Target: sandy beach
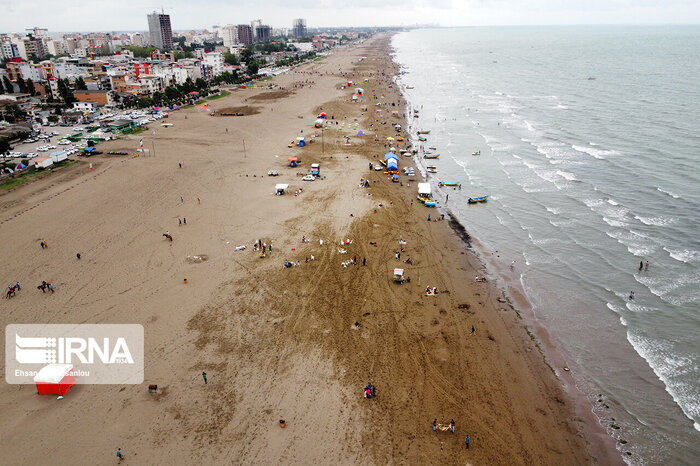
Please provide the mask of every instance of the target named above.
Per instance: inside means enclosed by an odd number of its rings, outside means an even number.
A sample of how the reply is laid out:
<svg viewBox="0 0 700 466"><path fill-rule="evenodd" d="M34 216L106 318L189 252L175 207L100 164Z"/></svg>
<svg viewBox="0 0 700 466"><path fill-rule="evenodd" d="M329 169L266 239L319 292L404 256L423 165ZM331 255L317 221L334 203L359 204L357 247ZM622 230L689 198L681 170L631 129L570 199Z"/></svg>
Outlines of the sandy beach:
<svg viewBox="0 0 700 466"><path fill-rule="evenodd" d="M491 282L474 282L484 267L446 220L427 222L441 213L415 202L417 180L392 183L383 172L367 169L386 152L386 137L397 136L390 111L404 108L390 75L396 72L390 57L388 36L378 36L357 47L337 50L333 55L219 100L171 113L166 128L154 123L147 132L102 144L101 150L134 152L141 137L150 152L139 157L96 157L66 169L0 196L0 237L3 243L3 283L22 282L22 291L2 305L2 326L17 323L136 323L145 326L145 380L143 385L75 385L63 400L37 394L34 385L1 385L0 456L5 464L111 464L119 446L130 464L183 464L198 461L220 464L295 464L313 462L328 464L608 464L620 461L583 434L594 427L578 415L562 381L556 378L510 301L500 302L503 292ZM299 136L313 136L316 113L326 112L332 125L303 149L289 144ZM361 83L366 95L360 103L351 103L351 90L341 88L348 80ZM312 182L300 180L313 163L320 163L322 178ZM399 285L392 281L394 267L404 268L412 282ZM432 432L433 419L446 425L454 418L456 432ZM47 296L35 288L43 280L52 281L57 291ZM258 239L273 247L264 259L252 247ZM377 397L365 400L362 389L369 382L376 385ZM277 182L291 185L286 196L273 195ZM290 155L302 159L297 168L287 166ZM210 116L228 109L243 116ZM426 286L437 287L439 296L426 296ZM283 268L284 260L300 262L297 267ZM148 384L158 384L159 394L149 393ZM370 180L370 188L359 187L361 178ZM400 166L411 163L409 157L401 157ZM357 265L341 265L356 257ZM172 243L161 235L170 231Z"/></svg>

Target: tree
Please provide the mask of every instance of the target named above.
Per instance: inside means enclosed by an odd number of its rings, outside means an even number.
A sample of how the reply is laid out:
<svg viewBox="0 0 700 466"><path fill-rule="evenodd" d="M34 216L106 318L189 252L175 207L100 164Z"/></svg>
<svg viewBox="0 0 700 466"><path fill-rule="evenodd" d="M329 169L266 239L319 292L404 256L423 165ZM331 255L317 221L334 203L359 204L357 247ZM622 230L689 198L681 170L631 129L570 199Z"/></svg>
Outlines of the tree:
<svg viewBox="0 0 700 466"><path fill-rule="evenodd" d="M250 77L255 76L258 72L259 68L259 64L255 61L254 60L250 62L249 62L247 66L247 73Z"/></svg>
<svg viewBox="0 0 700 466"><path fill-rule="evenodd" d="M151 46L147 47L143 47L132 45L128 46L125 46L124 49L129 50L134 54L134 57L141 58L146 58L150 57L151 53L157 49Z"/></svg>
<svg viewBox="0 0 700 466"><path fill-rule="evenodd" d="M252 46L249 46L245 48L241 54L241 60L247 63L250 61L253 55L254 51Z"/></svg>
<svg viewBox="0 0 700 466"><path fill-rule="evenodd" d="M66 106L71 106L76 100L69 86L68 79L67 78L63 79L58 79L58 92L61 98Z"/></svg>
<svg viewBox="0 0 700 466"><path fill-rule="evenodd" d="M82 77L78 77L75 81L74 85L76 90L87 90L87 86L83 78Z"/></svg>
<svg viewBox="0 0 700 466"><path fill-rule="evenodd" d="M0 94L4 94L5 93L5 89L3 84L1 80L0 83Z"/></svg>
<svg viewBox="0 0 700 466"><path fill-rule="evenodd" d="M3 155L9 151L11 147L9 143L9 141L7 137L0 137L0 154L4 154Z"/></svg>
<svg viewBox="0 0 700 466"><path fill-rule="evenodd" d="M32 53L29 58L29 62L30 61L36 64L40 62L40 59L36 54Z"/></svg>
<svg viewBox="0 0 700 466"><path fill-rule="evenodd" d="M11 82L7 76L3 76L3 80L4 86L8 93L12 93L14 92L14 88Z"/></svg>
<svg viewBox="0 0 700 466"><path fill-rule="evenodd" d="M19 88L19 92L22 93L26 93L27 89L26 83L25 83L24 79L20 76L18 76L16 80L16 82Z"/></svg>
<svg viewBox="0 0 700 466"><path fill-rule="evenodd" d="M230 65L239 65L240 63L238 57L234 54L226 52L224 55L224 62Z"/></svg>
<svg viewBox="0 0 700 466"><path fill-rule="evenodd" d="M31 96L35 96L36 94L36 90L33 82L30 77L26 81L27 92L30 93Z"/></svg>

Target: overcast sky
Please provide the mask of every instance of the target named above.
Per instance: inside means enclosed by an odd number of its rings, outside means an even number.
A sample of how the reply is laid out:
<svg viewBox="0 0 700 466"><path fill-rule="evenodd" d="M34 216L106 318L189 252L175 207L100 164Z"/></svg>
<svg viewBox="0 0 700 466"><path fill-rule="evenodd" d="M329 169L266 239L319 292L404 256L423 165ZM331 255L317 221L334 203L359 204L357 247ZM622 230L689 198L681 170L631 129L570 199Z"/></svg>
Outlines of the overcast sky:
<svg viewBox="0 0 700 466"><path fill-rule="evenodd" d="M274 27L291 27L293 18L306 18L308 27L339 26L378 26L409 25L419 23L438 23L442 26L481 25L607 24L700 24L700 0L345 0L161 0L166 12L171 15L173 30L202 29L217 25L248 23L257 18ZM147 30L146 14L160 6L156 0L70 0L65 2L53 0L0 0L0 32L19 32L35 26L47 28L51 31L98 31Z"/></svg>

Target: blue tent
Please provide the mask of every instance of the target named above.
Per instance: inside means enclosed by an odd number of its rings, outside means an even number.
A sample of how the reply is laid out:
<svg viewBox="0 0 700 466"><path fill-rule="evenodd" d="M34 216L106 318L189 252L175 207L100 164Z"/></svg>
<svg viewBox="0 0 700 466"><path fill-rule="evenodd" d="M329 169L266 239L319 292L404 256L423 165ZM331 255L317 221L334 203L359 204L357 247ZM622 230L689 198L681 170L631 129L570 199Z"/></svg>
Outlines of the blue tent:
<svg viewBox="0 0 700 466"><path fill-rule="evenodd" d="M306 144L304 140L300 140L297 145L299 147L304 147Z"/></svg>
<svg viewBox="0 0 700 466"><path fill-rule="evenodd" d="M398 163L397 159L393 158L387 160L387 169L390 171L394 171L398 170Z"/></svg>
<svg viewBox="0 0 700 466"><path fill-rule="evenodd" d="M386 152L388 153L384 154L386 162L387 161L392 158L396 160L398 160L398 158L396 154L392 152Z"/></svg>

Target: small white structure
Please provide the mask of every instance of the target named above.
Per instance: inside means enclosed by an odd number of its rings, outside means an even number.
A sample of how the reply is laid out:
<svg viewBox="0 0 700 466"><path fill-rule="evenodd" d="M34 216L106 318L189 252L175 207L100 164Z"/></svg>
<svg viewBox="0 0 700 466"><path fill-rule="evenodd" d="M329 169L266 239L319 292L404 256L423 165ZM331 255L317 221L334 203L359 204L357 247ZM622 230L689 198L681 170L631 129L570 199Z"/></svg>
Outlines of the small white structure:
<svg viewBox="0 0 700 466"><path fill-rule="evenodd" d="M431 187L430 183L418 183L418 194L421 196L427 197L431 197Z"/></svg>
<svg viewBox="0 0 700 466"><path fill-rule="evenodd" d="M285 194L285 190L289 188L289 185L287 184L276 184L275 189L275 194L277 195L281 195Z"/></svg>
<svg viewBox="0 0 700 466"><path fill-rule="evenodd" d="M39 169L43 169L48 167L54 164L52 157L39 157L34 160L34 164L35 168Z"/></svg>

